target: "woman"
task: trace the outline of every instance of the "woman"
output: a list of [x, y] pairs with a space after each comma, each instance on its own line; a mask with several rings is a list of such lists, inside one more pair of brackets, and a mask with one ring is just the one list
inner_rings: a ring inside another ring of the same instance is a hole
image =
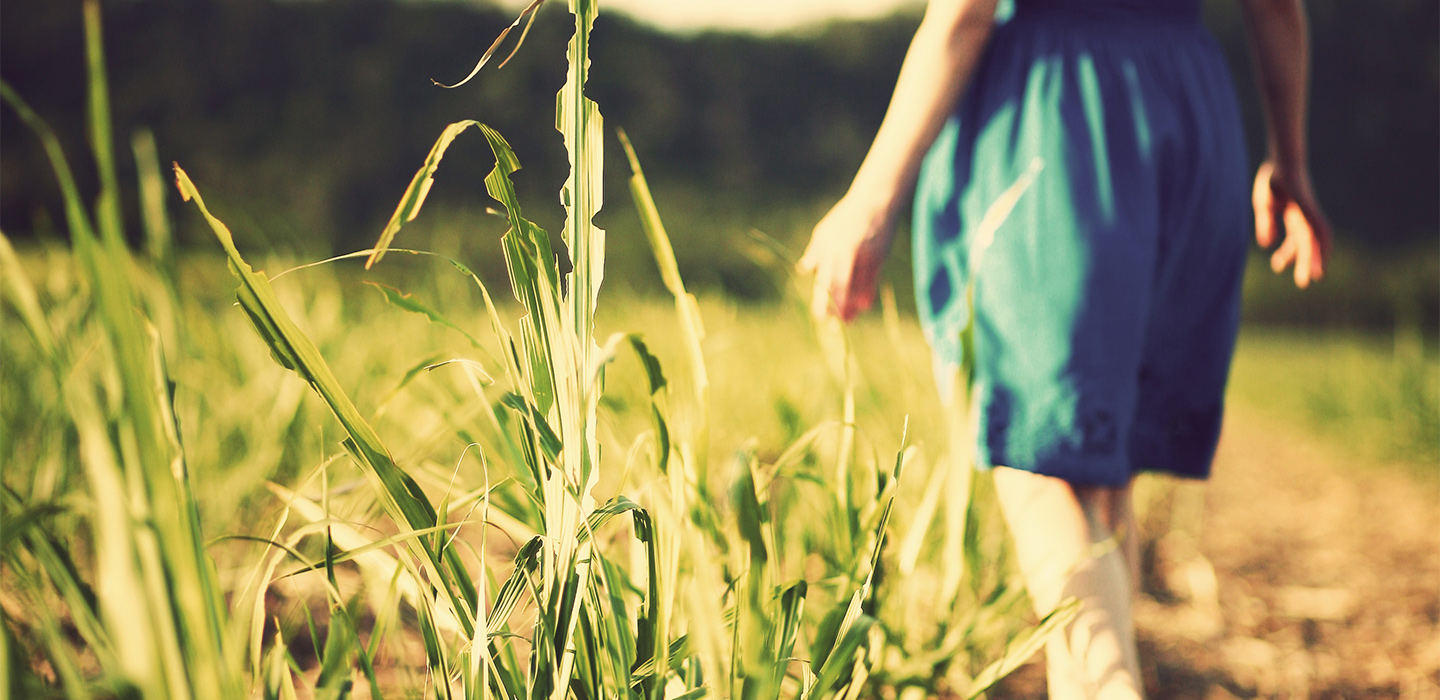
[[[1223, 57], [1200, 21], [1199, 0], [1016, 0], [1012, 16], [997, 22], [996, 0], [932, 0], [909, 48], [884, 120], [849, 190], [817, 226], [800, 264], [828, 294], [831, 312], [847, 321], [870, 306], [899, 212], [914, 191], [914, 256], [918, 310], [939, 366], [959, 366], [962, 328], [973, 328], [978, 465], [994, 469], [994, 482], [1031, 598], [1042, 615], [1070, 595], [1083, 601], [1079, 618], [1046, 647], [1051, 698], [1142, 697], [1130, 610], [1138, 571], [1130, 486], [1140, 470], [1207, 478], [1219, 433], [1223, 390], [1235, 341], [1245, 243], [1253, 211], [1256, 240], [1266, 247], [1283, 237], [1270, 262], [1277, 273], [1292, 265], [1300, 288], [1323, 276], [1330, 237], [1310, 184], [1304, 131], [1308, 60], [1305, 18], [1299, 0], [1243, 0], [1266, 109], [1269, 152], [1249, 188], [1243, 135]], [[1002, 223], [981, 225], [993, 203], [1008, 194]], [[1119, 535], [1120, 547], [1095, 547]]]

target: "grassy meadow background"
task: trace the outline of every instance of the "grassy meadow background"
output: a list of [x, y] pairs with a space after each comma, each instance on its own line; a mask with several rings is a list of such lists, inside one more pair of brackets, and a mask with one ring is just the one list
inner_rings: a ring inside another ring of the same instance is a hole
[[[552, 288], [528, 306], [510, 294], [518, 253], [501, 242], [520, 211], [547, 233], [531, 243], [578, 250], [557, 195], [568, 176], [566, 139], [553, 127], [575, 23], [562, 6], [545, 6], [512, 62], [452, 91], [432, 85], [459, 79], [514, 17], [482, 4], [385, 0], [104, 2], [104, 42], [114, 143], [107, 146], [88, 116], [86, 42], [79, 4], [13, 0], [0, 23], [0, 77], [55, 129], [96, 232], [84, 243], [37, 137], [9, 102], [0, 111], [0, 481], [0, 601], [8, 697], [481, 697], [511, 695], [690, 697], [964, 697], [1025, 662], [1037, 622], [1014, 578], [984, 479], [954, 478], [953, 417], [941, 410], [913, 312], [904, 238], [890, 264], [885, 307], [846, 330], [812, 321], [791, 267], [813, 224], [846, 184], [878, 122], [918, 12], [763, 36], [712, 32], [672, 35], [603, 11], [590, 35], [588, 95], [604, 114], [603, 155], [578, 186], [604, 189], [605, 266], [592, 321], [550, 325], [551, 350], [537, 350], [536, 318], [578, 302]], [[1229, 397], [1237, 414], [1354, 468], [1346, 485], [1401, 479], [1440, 513], [1440, 142], [1440, 87], [1434, 3], [1392, 2], [1382, 8], [1313, 2], [1315, 182], [1337, 228], [1338, 253], [1325, 283], [1302, 294], [1251, 255], [1243, 330]], [[334, 373], [333, 395], [320, 396], [281, 363], [236, 302], [237, 277], [209, 222], [178, 196], [167, 163], [182, 164], [249, 264], [268, 275], [276, 301]], [[445, 126], [467, 118], [495, 127], [523, 164], [506, 207], [485, 191], [500, 149], [473, 130], [454, 139], [422, 211], [393, 244], [436, 253], [298, 266], [372, 247]], [[1193, 551], [1197, 495], [1158, 480], [1143, 485], [1147, 548], [1158, 560], [1153, 600], [1200, 600], [1207, 560]], [[1425, 696], [1440, 685], [1440, 655], [1417, 641], [1404, 674], [1339, 674], [1313, 686], [1237, 672], [1204, 682], [1242, 696]], [[1206, 15], [1234, 62], [1253, 138], [1259, 124], [1235, 6], [1209, 2]], [[641, 206], [615, 125], [629, 132], [674, 253], [668, 258]], [[1152, 648], [1165, 662], [1146, 679], [1158, 697], [1191, 697], [1184, 653]], [[119, 579], [160, 619], [132, 628], [116, 599]], [[1422, 600], [1399, 614], [1421, 638], [1440, 623], [1440, 608]], [[1316, 614], [1295, 623], [1318, 640], [1359, 618]], [[416, 486], [375, 486], [389, 458]], [[1242, 638], [1273, 645], [1294, 626], [1278, 622]], [[114, 553], [134, 541], [137, 572], [119, 576]], [[371, 427], [387, 458], [366, 454], [356, 419]], [[687, 331], [686, 292], [694, 294], [704, 337]], [[989, 697], [1032, 696], [1021, 675]], [[558, 398], [561, 376], [580, 386], [572, 406]], [[582, 361], [613, 352], [602, 375]], [[130, 402], [157, 410], [148, 429]], [[540, 272], [554, 259], [522, 247]], [[480, 596], [468, 620], [457, 600]]]

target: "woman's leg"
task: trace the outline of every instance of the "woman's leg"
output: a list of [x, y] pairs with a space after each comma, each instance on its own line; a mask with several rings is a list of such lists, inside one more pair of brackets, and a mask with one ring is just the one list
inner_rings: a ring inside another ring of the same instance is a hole
[[[1131, 616], [1133, 556], [1125, 556], [1133, 547], [1133, 515], [1129, 515], [1130, 488], [1074, 487], [1060, 479], [997, 466], [993, 473], [997, 496], [1015, 542], [1021, 572], [1039, 615], [1048, 613], [1066, 598], [1077, 597], [1082, 605], [1079, 616], [1047, 644], [1047, 674], [1051, 699], [1143, 698]], [[1125, 530], [1122, 543], [1112, 540], [1116, 528]]]
[[1118, 540], [1118, 545], [1125, 563], [1131, 589], [1130, 594], [1132, 603], [1142, 586], [1138, 528], [1133, 506], [1133, 480], [1125, 486], [1117, 489], [1108, 489], [1110, 502], [1107, 510], [1108, 514], [1107, 526]]

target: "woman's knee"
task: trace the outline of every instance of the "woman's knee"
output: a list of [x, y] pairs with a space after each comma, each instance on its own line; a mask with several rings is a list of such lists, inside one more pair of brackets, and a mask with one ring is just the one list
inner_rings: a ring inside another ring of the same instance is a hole
[[1120, 487], [1098, 486], [1076, 486], [1077, 501], [1091, 526], [1090, 538], [1092, 542], [1100, 542], [1115, 536], [1128, 536], [1128, 531], [1133, 527], [1132, 482]]

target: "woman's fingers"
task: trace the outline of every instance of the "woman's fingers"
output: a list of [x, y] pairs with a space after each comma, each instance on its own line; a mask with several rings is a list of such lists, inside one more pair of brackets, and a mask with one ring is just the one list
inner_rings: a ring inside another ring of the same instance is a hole
[[819, 251], [821, 237], [813, 234], [797, 265], [798, 272], [807, 273], [815, 273], [817, 270]]
[[1255, 234], [1258, 245], [1263, 248], [1269, 248], [1276, 240], [1276, 225], [1275, 196], [1271, 182], [1274, 167], [1267, 161], [1260, 166], [1255, 179], [1252, 194], [1252, 200], [1255, 217]]
[[1295, 241], [1296, 251], [1294, 277], [1297, 287], [1306, 288], [1313, 281], [1318, 281], [1323, 275], [1323, 255], [1313, 227], [1300, 206], [1291, 201], [1285, 208], [1283, 217], [1287, 241]]
[[824, 233], [825, 220], [821, 219], [797, 265], [798, 272], [814, 275], [811, 300], [811, 311], [817, 318], [830, 313], [830, 285], [832, 274], [830, 258], [834, 256], [829, 236]]
[[831, 259], [824, 254], [820, 254], [811, 262], [811, 268], [815, 274], [811, 304], [813, 314], [817, 317], [835, 313], [836, 306], [833, 290], [835, 273]]
[[850, 265], [846, 254], [823, 236], [816, 234], [798, 264], [799, 271], [814, 274], [813, 291], [811, 301], [812, 313], [818, 316], [833, 315], [847, 320], [847, 290], [850, 284]]
[[1287, 236], [1271, 257], [1271, 267], [1273, 272], [1278, 273], [1282, 272], [1293, 263], [1297, 255], [1297, 236]]
[[822, 280], [818, 273], [812, 286], [810, 303], [812, 315], [816, 318], [821, 318], [832, 313], [833, 304], [831, 300], [829, 284], [827, 280]]

